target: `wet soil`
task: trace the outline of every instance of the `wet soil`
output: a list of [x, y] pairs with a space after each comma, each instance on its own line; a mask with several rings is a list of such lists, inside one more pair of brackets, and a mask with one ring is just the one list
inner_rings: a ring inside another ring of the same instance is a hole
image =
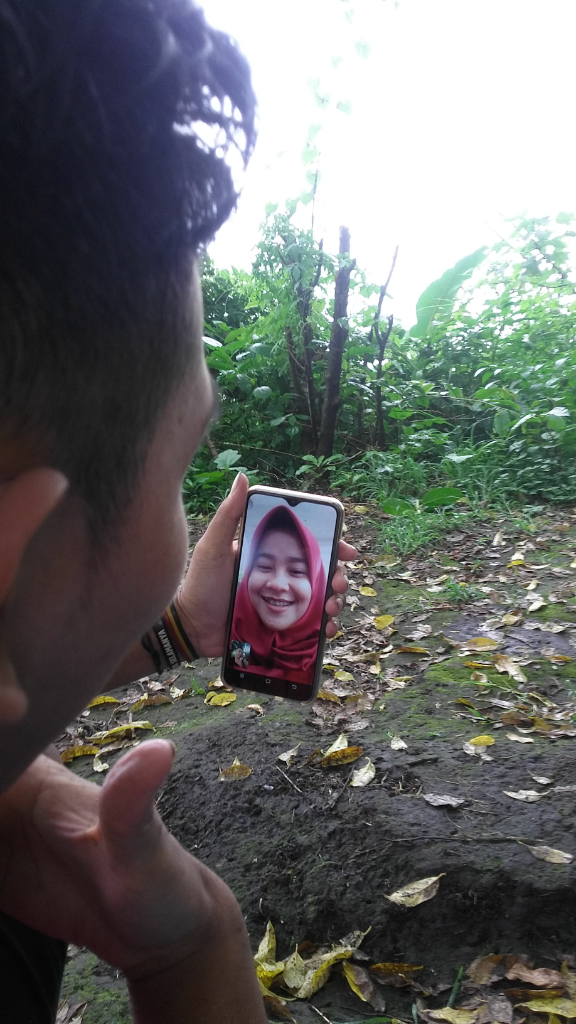
[[[531, 954], [540, 965], [555, 966], [576, 949], [575, 864], [551, 864], [536, 858], [527, 847], [545, 845], [576, 855], [576, 566], [576, 516], [571, 509], [545, 511], [528, 524], [486, 516], [448, 536], [440, 549], [400, 559], [382, 556], [382, 520], [375, 508], [358, 512], [348, 508], [349, 538], [361, 547], [340, 634], [327, 648], [326, 697], [304, 708], [278, 699], [239, 693], [228, 707], [207, 706], [204, 693], [218, 676], [218, 662], [201, 661], [171, 681], [179, 688], [192, 687], [190, 695], [145, 711], [159, 735], [171, 736], [177, 747], [175, 767], [157, 802], [166, 822], [183, 845], [221, 875], [238, 897], [255, 948], [270, 918], [276, 928], [280, 958], [304, 941], [333, 943], [354, 929], [371, 929], [361, 948], [373, 962], [398, 961], [424, 965], [423, 986], [452, 985], [457, 969], [482, 954], [513, 951]], [[126, 1002], [115, 973], [82, 950], [70, 959], [65, 991], [79, 998], [91, 987], [84, 1024], [130, 1020]], [[362, 1020], [372, 1011], [353, 994], [338, 972], [310, 1001], [331, 1023]], [[399, 907], [385, 897], [413, 880], [442, 874], [438, 896], [414, 908]], [[325, 751], [341, 732], [364, 752], [357, 763], [327, 769], [308, 759], [318, 747]], [[414, 996], [405, 989], [385, 988], [389, 1014], [409, 1020]], [[376, 775], [366, 788], [350, 787], [351, 773], [368, 758], [374, 763]], [[217, 776], [237, 758], [253, 770], [247, 779], [223, 783]], [[82, 721], [87, 733], [112, 723], [109, 711], [96, 706]], [[512, 657], [525, 682], [496, 671], [494, 652]], [[484, 758], [464, 752], [463, 744], [479, 734], [492, 737]], [[299, 1024], [321, 1019], [308, 1003], [296, 1002], [289, 1009]], [[461, 645], [481, 635], [498, 643], [493, 651], [465, 652]], [[462, 798], [460, 807], [432, 806], [423, 798], [430, 793]], [[505, 794], [526, 789], [545, 794], [531, 804]], [[90, 759], [77, 759], [73, 769], [97, 781]], [[386, 613], [395, 617], [390, 627], [378, 631], [373, 619]], [[299, 744], [298, 755], [289, 767], [277, 756]], [[527, 610], [538, 594], [546, 603], [533, 613]], [[402, 737], [407, 748], [392, 749], [392, 737]], [[128, 695], [134, 701], [147, 685], [143, 682]], [[400, 650], [406, 646], [422, 647], [426, 653]], [[125, 701], [128, 687], [114, 694]], [[359, 592], [368, 585], [377, 596]], [[511, 741], [511, 733], [531, 742]]]

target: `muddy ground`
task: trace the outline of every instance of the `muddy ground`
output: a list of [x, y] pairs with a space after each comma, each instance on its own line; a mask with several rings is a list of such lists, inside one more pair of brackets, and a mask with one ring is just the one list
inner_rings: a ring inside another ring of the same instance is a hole
[[[238, 693], [236, 701], [227, 707], [207, 706], [205, 692], [218, 677], [219, 663], [202, 660], [154, 692], [141, 683], [114, 693], [125, 709], [144, 692], [170, 694], [170, 685], [192, 692], [170, 703], [137, 711], [177, 745], [175, 768], [158, 801], [165, 821], [183, 845], [217, 871], [237, 894], [255, 949], [270, 918], [277, 932], [279, 957], [287, 956], [302, 941], [333, 943], [354, 929], [371, 929], [361, 946], [371, 962], [398, 961], [425, 966], [418, 979], [425, 988], [451, 985], [459, 967], [486, 953], [519, 952], [531, 955], [538, 966], [556, 967], [576, 951], [575, 863], [553, 864], [536, 858], [528, 848], [545, 845], [576, 856], [576, 515], [574, 509], [546, 510], [522, 520], [487, 515], [449, 534], [435, 549], [399, 559], [384, 553], [385, 522], [375, 507], [347, 507], [348, 538], [360, 548], [339, 636], [327, 647], [322, 699], [304, 708], [274, 698]], [[88, 1000], [82, 1024], [122, 1024], [130, 1018], [124, 987], [114, 971], [84, 951], [71, 950], [64, 994], [74, 1001]], [[288, 1004], [298, 1024], [322, 1020], [337, 1022], [366, 1020], [374, 1011], [350, 990], [337, 967], [327, 985], [308, 1001]], [[385, 897], [413, 880], [442, 874], [437, 896], [415, 908], [401, 907]], [[358, 762], [328, 769], [309, 757], [318, 749], [326, 750], [341, 732], [363, 751]], [[80, 720], [85, 734], [128, 720], [126, 710], [104, 704]], [[384, 987], [388, 1014], [410, 1020], [414, 993], [407, 989]], [[253, 770], [249, 778], [223, 784], [217, 776], [237, 758]], [[369, 756], [377, 772], [366, 788], [350, 787], [351, 774]], [[465, 801], [456, 808], [429, 805], [428, 794], [456, 797]], [[462, 748], [478, 734], [491, 737], [481, 757]], [[73, 769], [98, 782], [91, 758], [78, 758]], [[530, 803], [505, 794], [527, 790], [543, 795]], [[299, 744], [298, 754], [290, 767], [277, 756]], [[488, 650], [472, 650], [465, 642], [486, 637]], [[392, 624], [379, 630], [374, 620], [381, 615], [395, 616]], [[393, 750], [392, 738], [400, 737], [407, 747]], [[499, 654], [510, 671], [497, 671]], [[445, 1005], [445, 994], [428, 1004]]]

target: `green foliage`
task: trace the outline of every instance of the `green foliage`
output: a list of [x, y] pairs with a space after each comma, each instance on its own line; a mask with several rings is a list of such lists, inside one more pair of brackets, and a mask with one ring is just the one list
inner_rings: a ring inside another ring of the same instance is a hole
[[[509, 238], [464, 258], [427, 288], [417, 304], [418, 322], [409, 333], [393, 323], [380, 366], [374, 324], [379, 289], [357, 267], [352, 270], [335, 448], [330, 459], [318, 455], [310, 417], [310, 402], [320, 420], [333, 315], [334, 276], [344, 257], [323, 252], [311, 232], [299, 226], [314, 192], [284, 206], [270, 205], [251, 273], [219, 270], [207, 260], [203, 270], [207, 361], [218, 382], [222, 400], [221, 421], [211, 430], [212, 454], [204, 448], [187, 477], [184, 491], [190, 511], [206, 511], [221, 499], [241, 465], [264, 483], [332, 490], [359, 500], [374, 500], [398, 511], [426, 510], [416, 524], [394, 523], [398, 535], [433, 533], [433, 518], [445, 504], [465, 496], [473, 506], [480, 502], [507, 508], [528, 502], [576, 500], [576, 282], [571, 263], [574, 232], [570, 216], [512, 221]], [[314, 160], [314, 136], [310, 135], [306, 150]], [[377, 428], [378, 401], [382, 409], [382, 433]], [[390, 299], [386, 299], [381, 318], [386, 321]]]

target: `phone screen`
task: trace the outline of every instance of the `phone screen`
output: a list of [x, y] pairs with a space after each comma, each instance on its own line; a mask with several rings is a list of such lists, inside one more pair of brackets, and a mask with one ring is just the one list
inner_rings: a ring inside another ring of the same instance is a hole
[[336, 507], [316, 501], [285, 499], [276, 494], [254, 493], [248, 499], [240, 556], [239, 570], [226, 655], [225, 678], [230, 684], [306, 701], [312, 696], [320, 646], [325, 604], [338, 519]]

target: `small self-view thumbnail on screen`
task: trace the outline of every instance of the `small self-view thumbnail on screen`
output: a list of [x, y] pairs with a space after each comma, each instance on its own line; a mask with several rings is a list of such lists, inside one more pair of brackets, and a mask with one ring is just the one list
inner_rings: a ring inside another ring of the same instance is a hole
[[313, 685], [337, 515], [333, 506], [303, 500], [291, 507], [285, 499], [265, 494], [254, 494], [249, 498], [239, 569], [239, 579], [233, 613], [228, 661], [230, 667], [272, 678], [284, 679], [295, 683]]

